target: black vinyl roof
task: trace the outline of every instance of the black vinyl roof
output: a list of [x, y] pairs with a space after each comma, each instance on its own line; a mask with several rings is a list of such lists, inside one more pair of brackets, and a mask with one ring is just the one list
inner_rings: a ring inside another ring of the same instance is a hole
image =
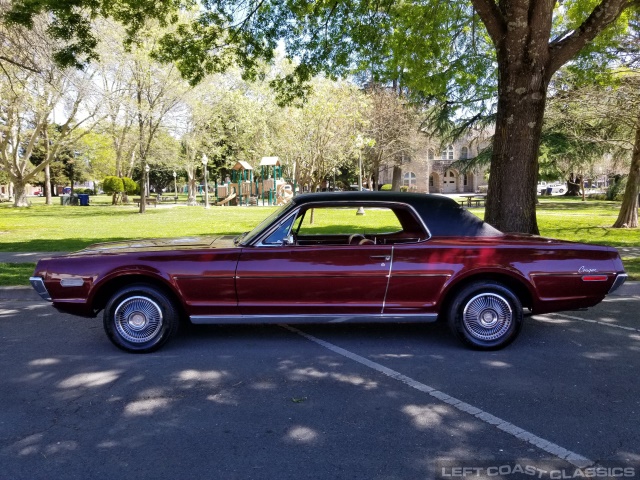
[[409, 205], [420, 215], [427, 226], [432, 236], [500, 236], [502, 233], [463, 208], [453, 199], [440, 195], [416, 193], [367, 191], [359, 192], [347, 191], [349, 192], [328, 192], [301, 194], [293, 198], [292, 202], [296, 205], [319, 202], [350, 202], [357, 206], [358, 202], [395, 202]]

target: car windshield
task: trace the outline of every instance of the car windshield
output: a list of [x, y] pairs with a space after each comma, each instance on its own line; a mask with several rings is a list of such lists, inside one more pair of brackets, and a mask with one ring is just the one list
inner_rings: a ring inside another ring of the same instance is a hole
[[293, 202], [291, 202], [276, 210], [251, 231], [247, 233], [241, 235], [237, 237], [236, 242], [243, 246], [251, 243], [256, 237], [262, 233], [267, 226], [277, 221], [277, 219], [285, 215], [290, 211], [293, 206]]

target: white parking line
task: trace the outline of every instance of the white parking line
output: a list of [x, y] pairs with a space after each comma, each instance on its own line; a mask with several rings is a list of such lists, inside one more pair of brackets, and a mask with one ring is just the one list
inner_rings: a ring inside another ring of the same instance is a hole
[[529, 432], [472, 405], [450, 396], [445, 393], [413, 379], [373, 361], [318, 338], [285, 324], [281, 324], [282, 327], [303, 337], [335, 353], [350, 359], [379, 372], [391, 378], [399, 381], [417, 390], [425, 393], [453, 407], [503, 431], [519, 439], [529, 443], [548, 453], [566, 461], [579, 468], [591, 467], [595, 462], [577, 453], [573, 452]]
[[588, 323], [596, 324], [608, 327], [621, 329], [629, 331], [640, 332], [640, 329], [632, 327], [623, 326], [595, 320], [587, 319], [570, 315], [563, 314], [559, 313], [552, 313], [547, 315], [560, 317], [583, 322]]

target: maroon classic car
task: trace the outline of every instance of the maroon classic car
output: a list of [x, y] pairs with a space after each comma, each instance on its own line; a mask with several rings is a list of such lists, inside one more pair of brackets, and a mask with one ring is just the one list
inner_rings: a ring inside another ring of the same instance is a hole
[[358, 322], [416, 322], [447, 321], [455, 335], [467, 345], [479, 349], [498, 349], [511, 343], [521, 331], [524, 307], [536, 314], [592, 307], [624, 282], [627, 274], [615, 248], [574, 243], [526, 235], [503, 235], [447, 197], [433, 195], [385, 192], [347, 192], [300, 195], [275, 212], [252, 231], [238, 236], [138, 240], [96, 244], [73, 254], [40, 260], [30, 281], [37, 292], [60, 311], [93, 318], [104, 309], [104, 328], [111, 342], [129, 352], [149, 352], [157, 349], [173, 336], [182, 319], [197, 324]]

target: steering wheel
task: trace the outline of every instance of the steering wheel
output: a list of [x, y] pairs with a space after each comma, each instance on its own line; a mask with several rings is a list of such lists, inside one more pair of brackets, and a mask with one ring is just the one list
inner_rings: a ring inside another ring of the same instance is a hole
[[348, 244], [350, 245], [355, 244], [359, 244], [360, 241], [365, 239], [364, 235], [356, 233], [355, 233], [351, 235], [350, 235], [348, 240]]

